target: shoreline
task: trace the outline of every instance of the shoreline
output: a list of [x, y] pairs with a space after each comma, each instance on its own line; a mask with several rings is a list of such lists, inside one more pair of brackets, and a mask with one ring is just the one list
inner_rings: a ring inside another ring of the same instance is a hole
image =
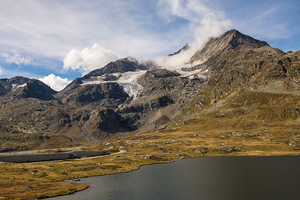
[[[156, 163], [141, 165], [136, 169], [131, 171], [116, 173], [114, 174], [128, 173], [136, 171], [140, 169], [140, 167], [145, 166], [155, 165], [160, 164], [167, 164], [172, 163], [177, 161], [175, 160], [188, 159], [197, 159], [207, 157], [272, 157], [291, 156], [300, 156], [300, 152], [297, 154], [292, 154], [289, 152], [280, 152], [285, 154], [262, 155], [226, 155], [222, 156], [218, 155], [214, 156], [204, 156], [188, 158], [176, 158], [172, 160], [169, 162], [160, 163]], [[106, 174], [102, 175], [87, 177], [78, 178], [81, 179], [83, 178], [85, 179], [97, 177], [111, 175], [115, 175], [113, 174]], [[69, 182], [73, 184], [82, 184], [80, 183], [76, 183], [78, 182], [71, 179], [67, 179], [69, 180], [63, 180], [63, 182]], [[88, 186], [84, 189], [79, 191], [77, 191], [71, 194], [66, 194], [70, 196], [74, 194], [88, 189], [89, 187], [89, 185], [85, 184], [84, 185]], [[52, 199], [55, 197], [57, 197], [59, 196], [54, 196], [54, 197], [46, 198], [47, 199]], [[65, 195], [58, 195], [61, 196], [67, 196]], [[80, 181], [82, 180], [78, 180]]]

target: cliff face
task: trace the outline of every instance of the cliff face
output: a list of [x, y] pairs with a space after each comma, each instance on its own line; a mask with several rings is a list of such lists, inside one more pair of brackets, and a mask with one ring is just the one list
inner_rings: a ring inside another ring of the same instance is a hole
[[99, 84], [94, 84], [78, 85], [72, 89], [68, 90], [67, 89], [60, 92], [57, 97], [62, 103], [70, 105], [78, 106], [80, 107], [87, 106], [91, 108], [95, 108], [103, 106], [111, 108], [117, 108], [120, 104], [124, 103], [129, 96], [128, 95], [119, 84], [115, 83], [103, 83]]

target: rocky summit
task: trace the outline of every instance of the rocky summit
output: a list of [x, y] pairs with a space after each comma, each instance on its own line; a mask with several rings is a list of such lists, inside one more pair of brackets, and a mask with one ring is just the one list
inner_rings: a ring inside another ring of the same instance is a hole
[[[217, 129], [221, 131], [232, 130], [238, 131], [269, 130], [269, 134], [277, 133], [285, 127], [292, 135], [297, 133], [300, 111], [299, 101], [300, 97], [300, 52], [285, 52], [269, 46], [267, 42], [258, 40], [243, 34], [236, 30], [231, 30], [218, 37], [210, 38], [189, 58], [189, 62], [182, 66], [175, 69], [167, 66], [159, 66], [153, 61], [142, 62], [130, 57], [117, 60], [76, 79], [61, 91], [57, 92], [38, 80], [21, 77], [15, 77], [8, 79], [0, 79], [0, 106], [1, 110], [0, 121], [0, 152], [18, 151], [30, 149], [36, 149], [85, 145], [98, 143], [108, 137], [117, 137], [128, 133], [141, 134], [157, 130], [164, 131], [173, 131], [199, 124], [207, 130]], [[190, 45], [185, 46], [171, 56], [176, 56], [185, 51], [190, 50]]]

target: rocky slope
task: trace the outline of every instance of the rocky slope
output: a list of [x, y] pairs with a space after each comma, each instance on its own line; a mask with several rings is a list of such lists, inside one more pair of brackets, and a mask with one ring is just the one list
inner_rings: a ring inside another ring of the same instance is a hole
[[56, 91], [52, 90], [49, 86], [38, 80], [34, 79], [30, 79], [23, 77], [14, 77], [10, 79], [0, 79], [0, 94], [1, 96], [5, 96], [13, 98], [36, 98], [44, 100], [50, 100], [54, 99], [54, 95], [56, 94]]
[[127, 99], [129, 102], [130, 98], [129, 96], [124, 90], [124, 88], [114, 81], [118, 80], [123, 76], [125, 72], [131, 72], [145, 70], [149, 69], [154, 65], [150, 63], [152, 62], [146, 63], [147, 62], [140, 64], [136, 59], [129, 57], [108, 63], [105, 67], [92, 71], [81, 78], [77, 78], [71, 83], [63, 90], [56, 95], [56, 98], [64, 103], [70, 105], [81, 106], [87, 106], [95, 109], [100, 106], [108, 107], [114, 109], [118, 107], [118, 105], [123, 104]]
[[126, 58], [120, 59], [114, 62], [108, 63], [105, 67], [98, 69], [92, 71], [86, 75], [82, 77], [83, 81], [85, 79], [91, 79], [96, 78], [102, 76], [104, 81], [113, 81], [118, 79], [124, 72], [140, 70], [147, 70], [154, 64], [150, 62], [140, 63], [135, 59], [130, 57]]
[[178, 51], [172, 54], [167, 55], [170, 56], [178, 55], [178, 54], [187, 50], [191, 48], [190, 47], [187, 43], [185, 46]]
[[242, 34], [236, 30], [231, 30], [216, 38], [211, 38], [191, 57], [190, 61], [194, 66], [191, 70], [201, 69], [211, 75], [218, 71], [222, 69], [246, 60], [255, 60], [257, 59], [262, 60], [284, 55], [285, 54], [281, 50], [270, 47], [267, 42], [254, 39], [254, 38]]
[[132, 131], [121, 119], [119, 115], [115, 113], [113, 109], [99, 107], [98, 109], [94, 110], [86, 108], [80, 108], [73, 106], [62, 104], [56, 100], [46, 101], [34, 98], [25, 98], [12, 100], [11, 98], [2, 98], [0, 102], [1, 113], [0, 118], [0, 152], [18, 150], [35, 149], [61, 147], [76, 146], [86, 144], [94, 144], [101, 141], [99, 140], [113, 135], [117, 132], [119, 133]]
[[138, 81], [143, 87], [136, 100], [122, 106], [117, 111], [122, 116], [127, 119], [130, 119], [132, 124], [137, 128], [143, 127], [144, 132], [152, 131], [161, 128], [173, 119], [174, 116], [180, 111], [181, 107], [200, 91], [200, 90], [206, 83], [206, 78], [200, 78], [196, 77], [192, 78], [185, 77], [181, 77], [179, 73], [166, 70], [167, 69], [156, 69], [147, 72], [138, 79]]
[[169, 128], [173, 127], [180, 126], [188, 121], [197, 119], [200, 117], [209, 116], [212, 121], [217, 117], [222, 117], [225, 122], [229, 118], [237, 119], [234, 125], [229, 123], [227, 128], [232, 128], [242, 126], [244, 130], [249, 130], [247, 124], [252, 123], [251, 129], [261, 126], [267, 126], [266, 122], [271, 123], [280, 123], [276, 126], [289, 128], [292, 124], [298, 124], [300, 117], [298, 110], [299, 104], [298, 100], [300, 96], [299, 72], [300, 68], [300, 51], [294, 53], [290, 53], [279, 57], [273, 57], [269, 59], [245, 60], [222, 69], [219, 73], [215, 73], [210, 79], [207, 84], [190, 102], [185, 105], [183, 110], [171, 124], [169, 124]]
[[89, 84], [83, 85], [82, 79], [76, 79], [68, 86], [63, 90], [56, 95], [56, 98], [63, 103], [68, 105], [72, 105], [81, 107], [86, 106], [94, 109], [101, 106], [112, 108], [117, 108], [119, 104], [121, 104], [125, 102], [129, 96], [119, 84], [111, 82], [102, 83], [98, 84]]

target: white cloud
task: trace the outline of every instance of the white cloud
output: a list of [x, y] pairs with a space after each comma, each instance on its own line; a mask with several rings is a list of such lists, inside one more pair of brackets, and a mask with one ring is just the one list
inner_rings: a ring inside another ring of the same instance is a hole
[[160, 4], [163, 5], [164, 10], [163, 15], [169, 20], [171, 20], [171, 16], [177, 16], [185, 19], [190, 22], [190, 29], [194, 32], [195, 40], [191, 45], [190, 43], [190, 48], [186, 51], [184, 51], [179, 54], [169, 57], [160, 57], [156, 59], [157, 63], [162, 66], [177, 66], [182, 65], [187, 63], [192, 56], [201, 46], [209, 37], [215, 37], [220, 35], [231, 27], [231, 21], [225, 18], [224, 14], [220, 11], [214, 10], [208, 7], [200, 1], [194, 0], [181, 1], [177, 0], [160, 0]]
[[1, 66], [0, 67], [0, 76], [4, 70], [3, 70]]
[[95, 69], [101, 68], [103, 67], [110, 62], [118, 59], [118, 55], [117, 57], [112, 51], [102, 48], [99, 44], [95, 43], [90, 49], [88, 48], [84, 48], [81, 52], [74, 49], [69, 52], [66, 56], [63, 61], [64, 65], [63, 68], [67, 70], [71, 68], [71, 69], [75, 70], [78, 69], [84, 73], [84, 74], [91, 71]]
[[209, 37], [214, 37], [218, 36], [231, 27], [231, 21], [226, 18], [224, 13], [217, 10], [214, 10], [206, 6], [202, 1], [196, 0], [188, 0], [184, 1], [174, 0], [160, 0], [160, 2], [164, 7], [165, 11], [164, 15], [169, 16], [171, 15], [180, 17], [189, 21], [190, 23], [191, 31], [193, 31], [195, 36], [196, 42], [194, 45], [198, 45], [198, 47], [204, 43]]
[[[29, 52], [38, 56], [59, 59], [63, 59], [68, 52], [72, 49], [82, 49], [97, 42], [107, 49], [111, 49], [118, 54], [130, 54], [135, 57], [142, 56], [149, 52], [160, 48], [152, 44], [159, 44], [163, 41], [156, 29], [152, 27], [160, 22], [152, 19], [150, 15], [150, 10], [145, 9], [145, 2], [139, 0], [127, 1], [118, 0], [110, 1], [91, 1], [79, 0], [74, 3], [73, 1], [62, 1], [58, 0], [44, 1], [33, 0], [25, 3], [23, 0], [2, 0], [0, 3], [0, 44], [3, 52], [12, 49], [16, 49], [20, 52]], [[131, 38], [127, 46], [116, 45], [114, 44], [124, 42], [121, 40], [128, 36]], [[109, 41], [109, 43], [105, 42], [106, 46], [102, 45], [101, 41]], [[143, 48], [138, 48], [139, 47], [141, 40]], [[118, 52], [120, 48], [121, 52]]]
[[17, 64], [18, 65], [25, 64], [23, 65], [28, 65], [34, 60], [30, 57], [29, 56], [25, 56], [25, 57], [21, 55], [16, 51], [11, 51], [11, 55], [7, 53], [3, 53], [3, 51], [0, 55], [1, 57], [5, 59], [6, 63], [12, 64], [13, 63]]
[[53, 90], [60, 91], [66, 87], [71, 81], [70, 81], [66, 78], [64, 79], [58, 76], [56, 76], [53, 74], [48, 74], [50, 75], [43, 77], [45, 78], [40, 78], [39, 80], [43, 82], [52, 88]]
[[[112, 39], [100, 41], [101, 47], [98, 43], [94, 44], [92, 48], [86, 48], [81, 51], [73, 49], [70, 51], [64, 59], [64, 69], [71, 69], [75, 70], [78, 69], [84, 74], [88, 72], [102, 67], [118, 58], [114, 52], [124, 57], [129, 55], [135, 57], [138, 55], [153, 55], [154, 51], [158, 52], [162, 52], [167, 50], [175, 43], [183, 40], [178, 35], [162, 33], [165, 37], [161, 37], [156, 34], [151, 34], [138, 29], [140, 22], [136, 22], [122, 12], [120, 15], [129, 20], [133, 30], [137, 32], [133, 35], [127, 34], [118, 34]], [[186, 63], [190, 58], [209, 37], [213, 37], [222, 34], [225, 30], [229, 28], [231, 24], [230, 20], [225, 19], [224, 14], [221, 12], [211, 9], [200, 1], [194, 0], [178, 1], [180, 0], [160, 0], [157, 7], [160, 13], [160, 16], [167, 19], [168, 23], [172, 25], [172, 20], [177, 17], [185, 19], [188, 22], [189, 26], [184, 26], [184, 30], [178, 28], [177, 32], [194, 32], [194, 42], [190, 46], [192, 47], [189, 50], [177, 55], [170, 57], [162, 57], [155, 59], [159, 65], [168, 66], [180, 65]], [[112, 49], [113, 52], [109, 50], [106, 49]], [[187, 43], [186, 41], [181, 44]]]

